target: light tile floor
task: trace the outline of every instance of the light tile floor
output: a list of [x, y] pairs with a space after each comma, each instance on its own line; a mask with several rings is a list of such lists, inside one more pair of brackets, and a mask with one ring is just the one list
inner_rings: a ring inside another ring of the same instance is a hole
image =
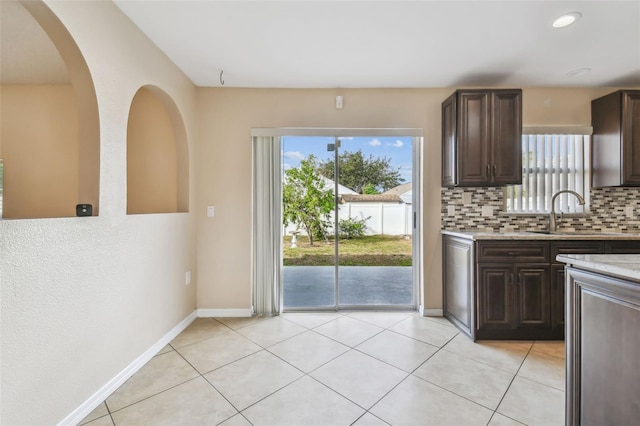
[[222, 425], [226, 426], [267, 425], [323, 426], [344, 425], [549, 425], [564, 425], [564, 342], [472, 342], [443, 318], [422, 317], [413, 312], [345, 312], [341, 313], [288, 313], [274, 318], [199, 318], [80, 423], [90, 425]]

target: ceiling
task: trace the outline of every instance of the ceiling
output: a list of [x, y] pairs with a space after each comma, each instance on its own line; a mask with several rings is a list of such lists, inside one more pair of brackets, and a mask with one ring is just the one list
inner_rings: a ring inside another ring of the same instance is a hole
[[[640, 86], [640, 0], [624, 1], [486, 1], [308, 1], [300, 0], [278, 1], [211, 1], [115, 0], [116, 5], [199, 86], [227, 87], [330, 88], [354, 88], [367, 87], [390, 88], [484, 86], [528, 87], [533, 86], [594, 86], [627, 87]], [[0, 4], [1, 58], [2, 83], [68, 83], [67, 69], [47, 36], [23, 8], [12, 1], [1, 0]], [[566, 12], [578, 12], [583, 15], [574, 25], [560, 29], [551, 28], [551, 22]], [[581, 68], [591, 68], [589, 74], [571, 77], [567, 74]]]
[[[226, 86], [243, 87], [342, 88], [375, 87], [387, 88], [476, 86], [481, 85], [520, 86], [617, 86], [640, 85], [640, 1], [360, 1], [138, 1], [116, 0], [116, 4], [199, 86], [220, 86], [220, 70]], [[574, 25], [560, 29], [552, 28], [551, 23], [557, 16], [568, 12], [580, 12], [583, 16]], [[583, 68], [592, 68], [588, 75], [570, 77], [566, 73]]]

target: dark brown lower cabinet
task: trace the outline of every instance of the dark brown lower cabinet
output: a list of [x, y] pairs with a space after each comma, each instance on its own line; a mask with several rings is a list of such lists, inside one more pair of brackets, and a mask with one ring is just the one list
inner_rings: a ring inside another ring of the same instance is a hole
[[556, 255], [564, 254], [640, 253], [640, 240], [595, 241], [591, 240], [481, 240], [477, 241], [443, 234], [443, 315], [474, 340], [489, 339], [563, 340], [565, 336], [565, 279], [564, 264], [556, 262]]
[[549, 265], [541, 264], [478, 264], [478, 277], [476, 286], [478, 319], [476, 335], [476, 339], [536, 339], [551, 338], [551, 330], [549, 271]]
[[637, 425], [640, 417], [640, 282], [620, 279], [568, 267], [567, 294], [568, 321], [567, 334], [567, 354], [566, 425]]

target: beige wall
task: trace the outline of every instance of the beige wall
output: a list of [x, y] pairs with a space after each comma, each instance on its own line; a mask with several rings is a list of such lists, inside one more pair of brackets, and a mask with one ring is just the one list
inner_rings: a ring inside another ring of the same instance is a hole
[[142, 88], [137, 93], [132, 102], [129, 117], [127, 131], [127, 214], [177, 212], [177, 157], [176, 142], [173, 128], [169, 114], [162, 102], [150, 89]]
[[1, 146], [0, 156], [5, 162], [3, 213], [3, 218], [38, 218], [76, 216], [75, 207], [78, 202], [78, 175], [79, 167], [78, 128], [78, 113], [73, 88], [69, 85], [5, 85], [0, 88], [1, 128], [0, 136]]
[[[91, 72], [99, 112], [89, 118], [99, 124], [100, 150], [100, 216], [77, 218], [0, 220], [0, 274], [2, 278], [0, 308], [2, 336], [1, 357], [2, 396], [0, 409], [3, 425], [57, 425], [195, 310], [195, 283], [185, 287], [185, 272], [191, 270], [195, 279], [195, 217], [189, 213], [127, 215], [126, 154], [128, 113], [135, 93], [145, 85], [156, 85], [171, 97], [182, 117], [189, 147], [187, 164], [193, 164], [196, 114], [196, 89], [189, 79], [132, 24], [113, 3], [102, 1], [63, 2], [53, 1], [46, 6], [38, 2], [30, 2], [29, 8], [37, 8], [46, 22], [56, 15], [75, 40]], [[192, 180], [188, 185], [192, 201], [195, 186]], [[88, 171], [98, 170], [92, 163]]]
[[[251, 155], [250, 131], [252, 127], [336, 127], [359, 128], [420, 128], [424, 130], [423, 165], [423, 225], [424, 233], [423, 268], [425, 277], [423, 306], [428, 309], [441, 309], [440, 185], [441, 103], [454, 89], [386, 89], [318, 90], [201, 88], [198, 91], [199, 135], [197, 214], [198, 222], [198, 308], [249, 308], [251, 304]], [[567, 89], [525, 88], [523, 99], [523, 121], [525, 126], [560, 125], [590, 125], [590, 100], [615, 89]], [[338, 93], [344, 97], [344, 110], [335, 109], [335, 97]], [[216, 206], [216, 216], [208, 219], [205, 214], [207, 204]]]

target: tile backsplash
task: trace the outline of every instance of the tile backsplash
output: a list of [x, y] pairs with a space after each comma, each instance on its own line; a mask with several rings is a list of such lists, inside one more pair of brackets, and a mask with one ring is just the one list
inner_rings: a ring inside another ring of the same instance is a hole
[[[481, 187], [479, 188], [441, 188], [441, 229], [467, 231], [512, 232], [538, 230], [545, 230], [548, 225], [548, 214], [512, 214], [505, 211], [504, 188]], [[558, 225], [559, 230], [618, 232], [640, 233], [640, 188], [593, 188], [590, 194], [590, 212], [574, 216], [566, 216]]]

